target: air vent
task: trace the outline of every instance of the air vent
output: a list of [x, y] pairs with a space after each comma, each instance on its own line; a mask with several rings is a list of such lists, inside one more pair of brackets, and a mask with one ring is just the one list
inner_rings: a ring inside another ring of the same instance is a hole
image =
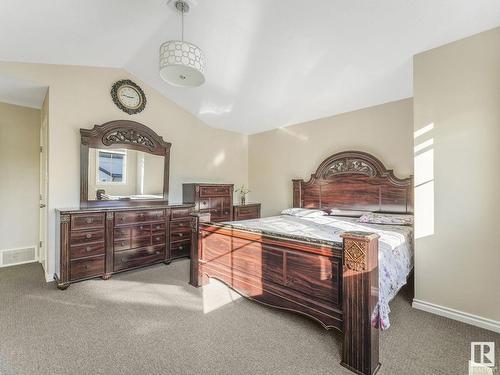
[[10, 266], [13, 265], [32, 262], [36, 261], [36, 247], [28, 247], [26, 248], [15, 249], [5, 250], [1, 251], [1, 258], [0, 267]]

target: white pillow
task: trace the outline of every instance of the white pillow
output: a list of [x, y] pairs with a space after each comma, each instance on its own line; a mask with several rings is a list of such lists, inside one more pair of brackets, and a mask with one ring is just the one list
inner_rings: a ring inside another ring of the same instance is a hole
[[281, 212], [282, 215], [287, 215], [297, 217], [306, 217], [311, 218], [323, 216], [328, 215], [325, 211], [317, 209], [292, 208], [289, 208], [282, 211]]
[[365, 211], [351, 210], [331, 209], [330, 211], [330, 215], [335, 216], [354, 217], [360, 217], [370, 212]]
[[358, 219], [358, 222], [363, 223], [375, 224], [398, 225], [413, 225], [414, 221], [413, 215], [405, 214], [388, 214], [374, 213], [370, 213], [362, 216]]

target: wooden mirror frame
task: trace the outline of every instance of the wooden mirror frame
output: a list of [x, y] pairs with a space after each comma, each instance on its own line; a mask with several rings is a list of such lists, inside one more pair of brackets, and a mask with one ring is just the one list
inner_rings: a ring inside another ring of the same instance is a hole
[[[169, 181], [169, 167], [171, 143], [164, 141], [162, 137], [157, 134], [148, 127], [138, 122], [127, 120], [117, 120], [105, 123], [101, 125], [95, 125], [93, 129], [80, 129], [81, 140], [80, 153], [80, 205], [82, 208], [97, 207], [123, 207], [157, 205], [168, 205]], [[160, 156], [164, 156], [164, 176], [163, 199], [139, 200], [119, 200], [115, 201], [105, 200], [88, 200], [88, 193], [89, 148], [110, 149], [122, 148], [141, 151]]]

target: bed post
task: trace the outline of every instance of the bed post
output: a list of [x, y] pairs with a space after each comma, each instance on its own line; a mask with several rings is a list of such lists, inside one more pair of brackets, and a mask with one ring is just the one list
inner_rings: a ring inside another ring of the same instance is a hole
[[207, 278], [200, 274], [199, 257], [199, 250], [201, 246], [202, 236], [200, 232], [200, 223], [206, 222], [210, 222], [210, 214], [206, 213], [191, 213], [192, 219], [192, 227], [190, 261], [190, 280], [189, 282], [192, 286], [199, 287], [204, 285], [208, 282]]
[[293, 184], [293, 206], [291, 207], [298, 208], [302, 207], [302, 186], [303, 180], [301, 179], [294, 179], [292, 180]]
[[378, 234], [363, 232], [346, 232], [341, 235], [343, 239], [343, 255], [342, 300], [344, 335], [343, 352], [341, 365], [360, 375], [374, 375], [380, 367], [379, 358], [379, 329], [372, 326], [371, 319], [378, 302]]

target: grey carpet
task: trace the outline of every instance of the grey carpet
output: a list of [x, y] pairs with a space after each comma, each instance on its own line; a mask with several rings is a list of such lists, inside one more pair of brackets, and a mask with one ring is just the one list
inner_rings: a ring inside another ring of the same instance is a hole
[[[67, 291], [58, 291], [53, 283], [45, 284], [41, 267], [35, 264], [0, 269], [0, 374], [265, 374], [352, 374], [340, 366], [341, 335], [324, 330], [316, 322], [294, 314], [269, 308], [234, 296], [218, 282], [200, 290], [187, 285], [189, 262], [184, 260], [172, 263], [120, 274], [107, 281], [94, 280], [72, 285]], [[466, 374], [471, 341], [495, 341], [500, 348], [500, 335], [481, 329], [412, 309], [404, 289], [392, 303], [391, 328], [381, 334], [381, 374]], [[204, 314], [204, 303], [226, 302]]]

